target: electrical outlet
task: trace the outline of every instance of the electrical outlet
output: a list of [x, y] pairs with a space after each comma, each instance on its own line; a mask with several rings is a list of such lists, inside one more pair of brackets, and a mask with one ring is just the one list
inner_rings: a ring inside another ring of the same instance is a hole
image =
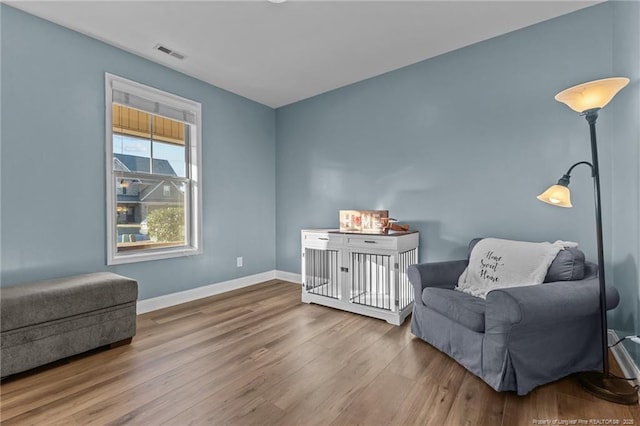
[[237, 257], [237, 267], [243, 267], [243, 257]]

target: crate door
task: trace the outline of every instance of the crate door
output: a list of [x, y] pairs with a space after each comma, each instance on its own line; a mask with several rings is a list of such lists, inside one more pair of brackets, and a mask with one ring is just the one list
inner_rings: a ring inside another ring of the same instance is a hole
[[336, 250], [326, 249], [322, 249], [304, 248], [304, 269], [303, 274], [305, 290], [307, 293], [319, 295], [336, 299], [340, 299], [341, 293], [339, 278], [340, 266], [340, 252]]
[[411, 249], [399, 254], [398, 259], [398, 297], [397, 299], [398, 311], [401, 311], [408, 307], [414, 300], [414, 290], [408, 278], [407, 271], [408, 266], [418, 263], [418, 253], [417, 249]]
[[349, 278], [349, 302], [362, 305], [390, 311], [395, 311], [395, 288], [396, 277], [395, 256], [388, 253], [371, 251], [364, 252], [360, 252], [356, 250], [349, 250], [349, 267], [350, 271]]
[[401, 312], [413, 302], [414, 293], [406, 272], [408, 266], [417, 262], [417, 250], [413, 249], [400, 253], [394, 253], [369, 251], [365, 253], [356, 251], [349, 251], [349, 288], [350, 302], [393, 312]]

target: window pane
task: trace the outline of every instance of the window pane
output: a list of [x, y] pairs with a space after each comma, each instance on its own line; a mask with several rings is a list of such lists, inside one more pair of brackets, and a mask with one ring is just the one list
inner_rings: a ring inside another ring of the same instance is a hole
[[151, 140], [132, 137], [118, 134], [113, 134], [113, 157], [114, 155], [113, 168], [114, 171], [125, 171], [150, 173]]
[[153, 140], [154, 175], [155, 174], [160, 174], [183, 177], [186, 177], [186, 163], [185, 146], [168, 143], [160, 142]]
[[119, 177], [115, 181], [116, 195], [117, 252], [181, 246], [187, 245], [185, 226], [185, 204], [186, 184], [154, 177], [142, 179], [125, 178]]
[[186, 142], [187, 133], [185, 124], [174, 120], [158, 116], [120, 105], [113, 105], [113, 143], [114, 161], [113, 170], [118, 171], [128, 171], [140, 173], [148, 173], [172, 176], [187, 177], [186, 170]]

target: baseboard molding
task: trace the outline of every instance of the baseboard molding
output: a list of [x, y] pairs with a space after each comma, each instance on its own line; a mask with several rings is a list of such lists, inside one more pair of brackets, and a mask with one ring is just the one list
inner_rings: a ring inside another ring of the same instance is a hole
[[[271, 280], [276, 279], [277, 271], [273, 270], [266, 272], [212, 284], [183, 291], [160, 296], [148, 299], [141, 300], [137, 302], [137, 314], [141, 314], [161, 309], [226, 292], [254, 285]], [[281, 277], [277, 279], [286, 279]]]
[[295, 283], [300, 284], [302, 284], [302, 278], [301, 274], [298, 274], [284, 271], [276, 270], [275, 272], [276, 276], [276, 279], [278, 279]]
[[[640, 369], [634, 362], [627, 350], [622, 344], [619, 344], [610, 349], [613, 354], [625, 377], [636, 377], [635, 384], [640, 384]], [[609, 329], [608, 332], [609, 345], [616, 343], [620, 338], [614, 330]]]

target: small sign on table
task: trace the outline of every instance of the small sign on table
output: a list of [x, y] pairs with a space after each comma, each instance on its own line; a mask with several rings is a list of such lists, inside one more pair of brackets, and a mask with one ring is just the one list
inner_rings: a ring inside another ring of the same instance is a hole
[[380, 234], [384, 233], [385, 219], [388, 219], [388, 210], [340, 210], [340, 232], [360, 233], [371, 234]]

